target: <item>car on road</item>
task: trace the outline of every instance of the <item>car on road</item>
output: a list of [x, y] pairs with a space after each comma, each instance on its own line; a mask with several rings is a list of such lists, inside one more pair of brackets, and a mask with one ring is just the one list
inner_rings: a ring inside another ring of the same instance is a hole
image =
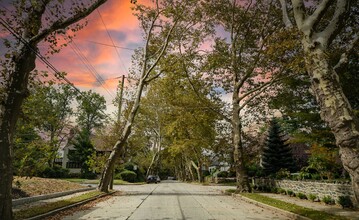
[[161, 181], [160, 180], [159, 176], [155, 175], [149, 175], [147, 178], [146, 182], [149, 183], [156, 183], [156, 184]]

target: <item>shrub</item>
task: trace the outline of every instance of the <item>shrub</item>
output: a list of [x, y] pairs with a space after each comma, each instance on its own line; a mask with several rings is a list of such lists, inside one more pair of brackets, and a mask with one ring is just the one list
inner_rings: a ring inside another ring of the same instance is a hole
[[353, 205], [353, 203], [350, 197], [348, 196], [339, 196], [339, 200], [338, 198], [337, 203], [341, 205], [343, 209], [346, 208], [351, 208], [355, 207]]
[[262, 167], [256, 164], [252, 164], [254, 165], [249, 165], [247, 168], [248, 176], [251, 177], [260, 177], [264, 176], [263, 169]]
[[279, 194], [284, 194], [285, 195], [286, 194], [286, 190], [281, 188], [279, 188], [278, 191]]
[[275, 175], [276, 179], [289, 179], [290, 177], [290, 171], [287, 169], [283, 169], [283, 168], [279, 170]]
[[308, 197], [309, 200], [314, 201], [317, 199], [317, 195], [311, 194], [309, 194]]
[[126, 162], [128, 163], [123, 164], [125, 170], [134, 171], [136, 170], [134, 170], [135, 164], [131, 162]]
[[39, 175], [40, 177], [49, 178], [64, 178], [68, 177], [69, 173], [69, 170], [61, 167], [62, 166], [55, 165], [52, 167], [46, 167]]
[[287, 190], [287, 195], [291, 196], [295, 196], [293, 191], [291, 190]]
[[224, 177], [224, 178], [228, 176], [228, 172], [226, 171], [221, 171], [217, 173], [217, 177]]
[[279, 188], [273, 187], [271, 189], [270, 187], [270, 192], [273, 193], [279, 193], [278, 190], [279, 192]]
[[297, 197], [301, 199], [307, 199], [307, 196], [304, 194], [299, 192], [298, 194], [297, 192]]
[[135, 172], [127, 170], [122, 171], [120, 174], [119, 174], [122, 180], [129, 182], [135, 182], [137, 175]]
[[122, 179], [120, 173], [116, 173], [114, 176], [114, 179], [118, 180]]
[[333, 199], [329, 196], [325, 196], [320, 200], [322, 201], [326, 204], [334, 204], [335, 203], [334, 199]]

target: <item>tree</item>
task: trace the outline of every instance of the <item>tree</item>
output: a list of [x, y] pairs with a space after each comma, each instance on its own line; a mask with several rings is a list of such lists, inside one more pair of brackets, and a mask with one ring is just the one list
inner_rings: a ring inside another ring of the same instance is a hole
[[[13, 173], [12, 168], [12, 146], [14, 135], [14, 131], [19, 115], [22, 103], [28, 94], [28, 85], [33, 75], [30, 73], [35, 69], [35, 65], [36, 56], [39, 54], [37, 45], [41, 42], [46, 41], [49, 43], [50, 52], [58, 52], [58, 47], [57, 36], [70, 28], [75, 32], [84, 26], [80, 24], [72, 25], [84, 18], [105, 2], [107, 0], [96, 0], [84, 2], [82, 1], [73, 2], [71, 7], [63, 7], [66, 1], [55, 1], [46, 0], [42, 1], [14, 1], [9, 13], [2, 11], [0, 13], [8, 13], [0, 18], [0, 24], [11, 33], [16, 40], [10, 39], [5, 39], [5, 45], [8, 49], [5, 57], [1, 59], [0, 91], [2, 91], [0, 97], [0, 177], [0, 216], [5, 219], [13, 219], [11, 196], [12, 177]], [[47, 11], [51, 11], [51, 14], [46, 14]]]
[[48, 166], [52, 167], [60, 146], [65, 141], [69, 134], [70, 128], [70, 118], [73, 112], [71, 105], [75, 95], [75, 93], [71, 86], [66, 84], [60, 84], [56, 85], [51, 82], [48, 84], [35, 84], [32, 90], [32, 94], [26, 98], [22, 107], [22, 117], [25, 117], [26, 121], [34, 126], [38, 133], [42, 135], [42, 139], [48, 144], [49, 148], [47, 152], [48, 156]]
[[268, 39], [278, 31], [277, 21], [278, 23], [276, 7], [264, 1], [249, 1], [240, 3], [234, 0], [213, 1], [208, 2], [208, 16], [214, 17], [214, 23], [223, 28], [227, 36], [226, 38], [220, 37], [215, 38], [213, 49], [212, 53], [208, 56], [206, 70], [212, 78], [211, 84], [215, 87], [220, 87], [222, 93], [231, 95], [230, 111], [223, 115], [226, 120], [232, 127], [232, 139], [233, 161], [236, 172], [237, 186], [237, 191], [251, 191], [245, 164], [245, 157], [242, 142], [242, 127], [245, 116], [243, 113], [244, 109], [256, 98], [260, 98], [262, 93], [270, 86], [278, 80], [285, 71], [285, 68], [272, 61], [273, 56], [267, 56], [268, 52], [269, 43]]
[[268, 175], [272, 175], [277, 173], [281, 169], [292, 170], [294, 165], [291, 150], [288, 144], [285, 144], [286, 140], [283, 139], [283, 134], [282, 136], [280, 126], [274, 117], [270, 122], [269, 130], [265, 146], [264, 147], [262, 157], [262, 165], [267, 176]]
[[13, 166], [14, 168], [14, 173], [19, 176], [25, 176], [30, 177], [35, 176], [41, 173], [48, 166], [48, 162], [49, 154], [51, 154], [51, 147], [40, 136], [36, 130], [32, 122], [27, 121], [27, 119], [22, 117], [17, 123], [16, 130], [14, 136], [13, 150], [14, 160]]
[[[207, 160], [207, 156], [203, 153], [212, 150], [216, 136], [216, 123], [219, 115], [210, 110], [210, 108], [217, 108], [216, 103], [209, 99], [209, 95], [210, 91], [204, 86], [205, 82], [198, 78], [191, 80], [191, 84], [187, 79], [187, 76], [181, 65], [175, 65], [170, 68], [172, 72], [166, 72], [164, 76], [152, 84], [144, 100], [140, 110], [140, 114], [141, 118], [146, 118], [145, 122], [147, 131], [139, 134], [153, 134], [161, 149], [155, 150], [153, 164], [158, 164], [159, 156], [155, 157], [161, 153], [161, 160], [165, 158], [162, 154], [164, 149], [169, 148], [168, 151], [175, 157], [184, 159], [183, 163], [187, 165], [188, 172], [194, 168], [197, 175], [195, 179], [202, 182], [203, 178], [201, 167]], [[201, 89], [194, 92], [191, 87], [193, 85]], [[173, 59], [179, 60], [181, 57], [173, 57]], [[207, 102], [207, 106], [203, 106], [203, 102]], [[173, 160], [171, 157], [167, 160]]]
[[102, 174], [100, 183], [98, 187], [100, 191], [108, 192], [108, 188], [114, 168], [115, 162], [124, 146], [131, 132], [136, 115], [139, 108], [142, 94], [144, 87], [162, 74], [163, 70], [157, 68], [159, 63], [167, 53], [168, 49], [172, 42], [172, 38], [178, 27], [186, 18], [193, 17], [191, 14], [196, 3], [197, 2], [192, 0], [180, 1], [157, 1], [153, 1], [155, 7], [140, 5], [136, 5], [135, 10], [135, 14], [138, 18], [142, 29], [144, 33], [145, 44], [143, 48], [135, 53], [134, 58], [137, 69], [134, 69], [132, 73], [137, 80], [136, 89], [132, 107], [126, 121], [126, 123], [106, 163], [106, 165]]
[[77, 97], [77, 99], [79, 103], [77, 110], [77, 123], [86, 134], [90, 135], [92, 131], [94, 128], [98, 128], [102, 126], [105, 119], [106, 119], [106, 115], [103, 110], [106, 110], [106, 102], [104, 97], [97, 93], [91, 91], [83, 92]]
[[90, 136], [87, 132], [89, 131], [85, 130], [84, 130], [80, 132], [79, 133], [72, 142], [73, 145], [75, 150], [71, 151], [70, 152], [68, 156], [71, 161], [75, 161], [76, 162], [81, 163], [81, 178], [88, 178], [90, 179], [94, 177], [94, 173], [91, 170], [89, 166], [88, 162], [90, 158], [95, 151], [93, 144], [91, 143]]
[[[341, 158], [344, 167], [351, 177], [355, 198], [359, 203], [359, 121], [342, 89], [336, 69], [346, 62], [348, 54], [358, 42], [358, 30], [357, 17], [358, 2], [354, 1], [346, 0], [329, 1], [325, 0], [319, 2], [313, 6], [306, 7], [303, 0], [292, 0], [292, 6], [294, 15], [295, 27], [301, 32], [301, 43], [304, 51], [305, 65], [307, 71], [310, 77], [311, 84], [311, 88], [319, 104], [321, 112], [321, 118], [326, 122], [331, 129], [335, 137], [337, 146], [339, 146]], [[332, 65], [329, 61], [328, 51], [334, 40], [338, 37], [341, 32], [348, 36], [346, 43], [342, 43], [344, 52], [336, 65]], [[293, 25], [289, 16], [287, 4], [286, 0], [281, 0], [283, 16], [283, 21], [287, 28], [292, 28]], [[345, 21], [353, 21], [351, 27], [349, 22]]]

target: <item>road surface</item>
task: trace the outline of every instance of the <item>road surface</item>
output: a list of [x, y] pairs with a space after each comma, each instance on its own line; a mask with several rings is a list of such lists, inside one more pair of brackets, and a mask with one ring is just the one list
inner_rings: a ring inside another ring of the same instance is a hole
[[110, 199], [100, 203], [88, 210], [77, 212], [72, 215], [62, 218], [65, 220], [85, 219], [138, 220], [154, 219], [159, 220], [183, 219], [194, 220], [223, 220], [238, 219], [249, 220], [272, 219], [288, 219], [288, 218], [273, 212], [222, 194], [220, 190], [231, 187], [217, 186], [204, 186], [200, 185], [183, 183], [174, 181], [163, 181], [158, 184], [115, 186], [115, 189], [123, 191], [123, 195], [114, 197]]

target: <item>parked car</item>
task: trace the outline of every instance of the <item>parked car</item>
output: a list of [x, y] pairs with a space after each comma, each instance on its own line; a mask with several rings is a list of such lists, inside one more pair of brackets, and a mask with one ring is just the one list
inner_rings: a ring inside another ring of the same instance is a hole
[[156, 185], [158, 181], [159, 182], [157, 178], [158, 177], [154, 175], [150, 175], [147, 177], [147, 181], [145, 182], [150, 183], [156, 183]]

